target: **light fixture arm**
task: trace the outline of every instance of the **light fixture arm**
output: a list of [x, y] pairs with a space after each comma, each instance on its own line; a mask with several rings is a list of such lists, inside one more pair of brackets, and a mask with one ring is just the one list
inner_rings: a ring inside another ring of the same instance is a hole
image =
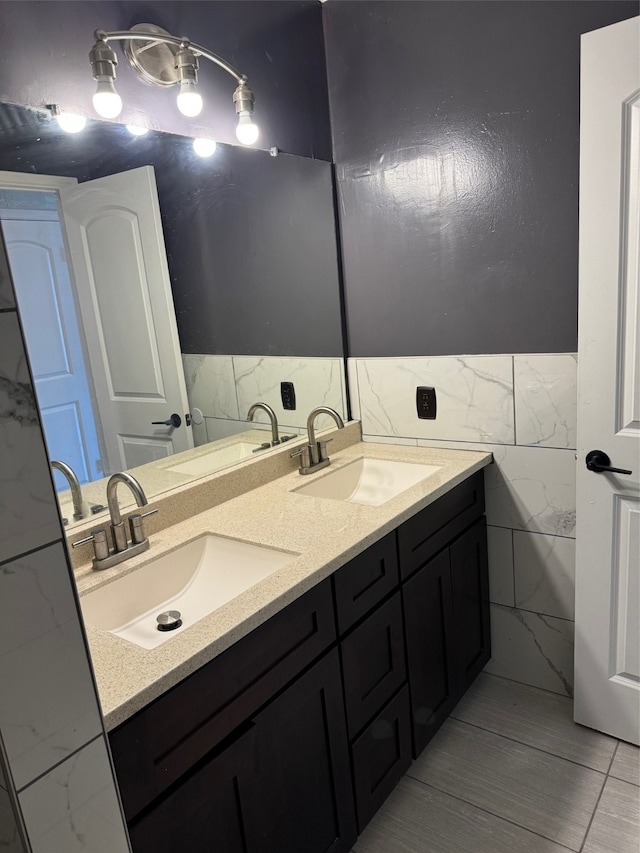
[[160, 42], [174, 45], [178, 47], [185, 47], [192, 51], [198, 57], [202, 56], [220, 67], [230, 75], [236, 79], [239, 84], [247, 83], [247, 76], [239, 72], [223, 59], [199, 45], [192, 43], [188, 38], [156, 33], [146, 33], [142, 31], [106, 31], [97, 29], [94, 34], [96, 41], [106, 43], [110, 41], [139, 41]]

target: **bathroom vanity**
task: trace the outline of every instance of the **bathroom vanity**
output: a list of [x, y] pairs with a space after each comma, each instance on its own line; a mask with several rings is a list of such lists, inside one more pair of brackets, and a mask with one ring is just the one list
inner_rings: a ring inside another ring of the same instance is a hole
[[439, 471], [379, 506], [366, 506], [300, 494], [301, 478], [294, 471], [176, 527], [185, 542], [207, 530], [291, 550], [292, 561], [246, 594], [150, 652], [87, 625], [116, 770], [134, 853], [181, 850], [262, 853], [345, 853], [415, 758], [423, 749], [490, 656], [487, 562], [482, 468], [492, 460], [489, 454], [357, 443], [336, 454], [329, 472], [362, 457], [435, 464]]

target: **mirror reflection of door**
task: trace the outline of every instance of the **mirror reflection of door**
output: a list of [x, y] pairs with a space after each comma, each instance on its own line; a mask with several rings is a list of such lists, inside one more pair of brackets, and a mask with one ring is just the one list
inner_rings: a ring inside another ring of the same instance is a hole
[[[24, 324], [50, 456], [72, 465], [82, 482], [154, 461], [193, 447], [192, 435], [183, 418], [179, 428], [152, 423], [166, 420], [172, 412], [187, 413], [188, 405], [153, 169], [146, 167], [80, 184], [59, 179], [63, 184], [57, 192], [17, 191], [19, 196], [42, 199], [30, 207], [51, 207], [32, 222], [2, 217], [10, 263]], [[67, 396], [53, 397], [51, 373], [67, 383]], [[44, 343], [47, 337], [55, 343], [56, 359], [51, 358]], [[2, 190], [3, 204], [10, 204], [10, 190]], [[77, 315], [79, 322], [67, 321], [68, 310]], [[79, 381], [83, 361], [86, 366], [84, 385]]]
[[[146, 166], [61, 188], [60, 194], [62, 209], [73, 269], [110, 473], [144, 465], [193, 448], [192, 430], [186, 422], [188, 402], [153, 166]], [[163, 425], [173, 412], [181, 415], [180, 427]]]
[[[103, 477], [103, 463], [95, 417], [89, 378], [87, 374], [82, 332], [78, 319], [55, 193], [8, 190], [2, 192], [1, 220], [24, 330], [28, 342], [30, 357], [50, 458], [64, 461], [71, 466], [82, 484]], [[56, 487], [59, 492], [69, 488], [68, 482], [59, 472], [55, 472]]]

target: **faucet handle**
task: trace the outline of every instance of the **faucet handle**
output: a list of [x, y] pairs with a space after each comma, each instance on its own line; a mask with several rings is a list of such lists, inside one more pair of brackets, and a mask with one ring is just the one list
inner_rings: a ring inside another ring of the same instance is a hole
[[317, 444], [318, 444], [319, 461], [324, 461], [328, 460], [328, 456], [326, 447], [329, 442], [333, 441], [333, 438], [329, 438], [324, 440], [318, 440]]
[[300, 457], [300, 470], [310, 467], [311, 463], [311, 446], [307, 444], [290, 454], [290, 458]]
[[139, 544], [145, 541], [147, 537], [144, 531], [143, 519], [158, 512], [157, 508], [142, 514], [136, 513], [129, 516], [129, 524], [131, 539], [133, 545]]
[[107, 534], [105, 529], [101, 528], [93, 531], [91, 535], [72, 543], [72, 547], [74, 548], [87, 543], [92, 542], [94, 546], [94, 555], [95, 559], [105, 559], [109, 554], [109, 547], [107, 539]]

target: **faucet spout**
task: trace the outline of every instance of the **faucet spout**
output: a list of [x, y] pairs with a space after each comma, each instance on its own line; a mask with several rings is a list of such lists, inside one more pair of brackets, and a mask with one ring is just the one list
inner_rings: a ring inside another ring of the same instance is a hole
[[344, 423], [340, 415], [332, 408], [324, 406], [320, 406], [312, 410], [309, 415], [307, 420], [308, 442], [311, 449], [312, 461], [317, 462], [318, 458], [314, 458], [314, 452], [317, 456], [317, 443], [315, 435], [315, 421], [318, 415], [323, 414], [331, 416], [336, 423], [339, 429], [344, 429]]
[[135, 497], [138, 508], [147, 505], [148, 501], [141, 485], [132, 475], [126, 472], [120, 472], [111, 476], [107, 485], [107, 501], [112, 525], [119, 525], [122, 521], [117, 495], [117, 490], [120, 483], [127, 485]]
[[280, 443], [277, 419], [275, 412], [268, 404], [261, 402], [257, 402], [250, 407], [247, 417], [247, 421], [253, 421], [254, 414], [259, 410], [265, 411], [269, 417], [271, 425], [272, 437], [272, 444], [276, 445]]
[[57, 470], [65, 476], [69, 484], [73, 503], [73, 516], [76, 521], [83, 519], [85, 514], [84, 511], [81, 487], [77, 476], [72, 468], [68, 464], [61, 461], [53, 460], [50, 463], [52, 469]]

